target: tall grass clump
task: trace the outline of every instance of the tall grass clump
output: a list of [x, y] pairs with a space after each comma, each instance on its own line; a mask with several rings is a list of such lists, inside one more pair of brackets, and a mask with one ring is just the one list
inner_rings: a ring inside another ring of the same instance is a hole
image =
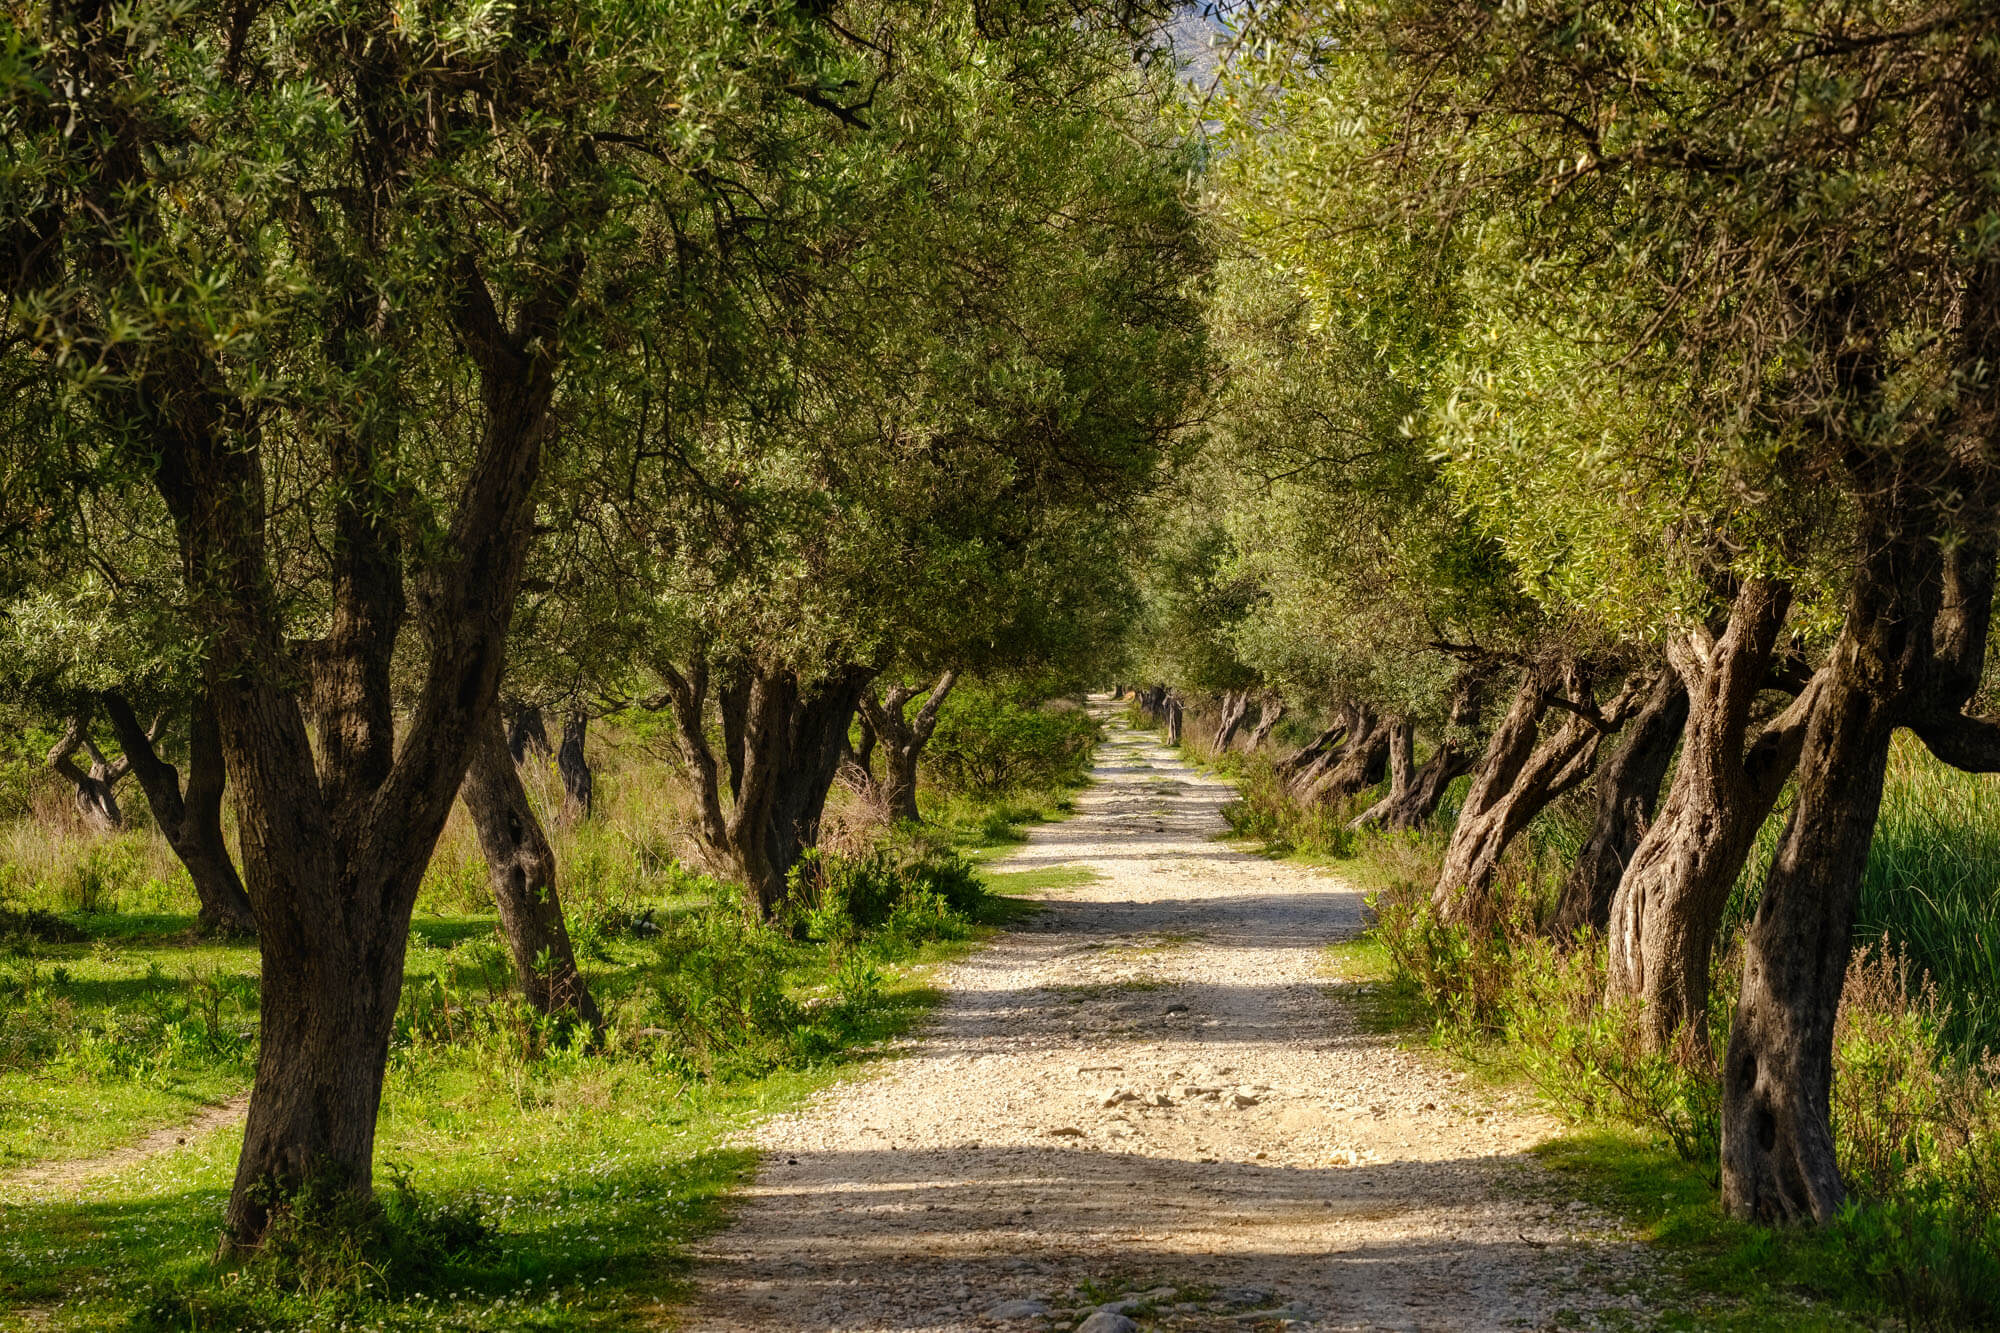
[[1864, 940], [1889, 936], [1918, 972], [1929, 976], [1951, 1007], [1942, 1038], [1969, 1058], [2000, 1047], [2000, 776], [1963, 773], [1937, 761], [1906, 735], [1894, 748], [1882, 809], [1863, 884], [1856, 931]]

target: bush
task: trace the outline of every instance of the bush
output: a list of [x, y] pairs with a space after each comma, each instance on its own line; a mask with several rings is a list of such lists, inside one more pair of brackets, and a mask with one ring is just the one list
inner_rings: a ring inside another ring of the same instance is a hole
[[1099, 732], [1097, 722], [1079, 709], [1056, 707], [1030, 708], [993, 693], [962, 689], [948, 699], [925, 755], [932, 780], [947, 790], [985, 795], [1079, 784], [1085, 779]]

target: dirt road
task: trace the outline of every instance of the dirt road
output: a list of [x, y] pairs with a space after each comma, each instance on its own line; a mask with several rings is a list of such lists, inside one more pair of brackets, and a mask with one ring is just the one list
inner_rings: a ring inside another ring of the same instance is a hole
[[707, 1243], [683, 1326], [704, 1333], [745, 1330], [1172, 1329], [1489, 1329], [1594, 1324], [1602, 1313], [1644, 1323], [1621, 1290], [1645, 1269], [1644, 1251], [1587, 1206], [1567, 1200], [1524, 1150], [1553, 1131], [1552, 1123], [1472, 1091], [1438, 1061], [1362, 1030], [1349, 992], [1327, 978], [1323, 947], [1360, 929], [1361, 896], [1335, 876], [1250, 855], [1214, 841], [1230, 789], [1192, 771], [1150, 737], [1115, 726], [1075, 819], [1039, 830], [1008, 869], [1079, 865], [1097, 873], [1093, 883], [1055, 893], [1042, 914], [942, 976], [949, 999], [908, 1056], [756, 1131], [765, 1162], [732, 1227]]

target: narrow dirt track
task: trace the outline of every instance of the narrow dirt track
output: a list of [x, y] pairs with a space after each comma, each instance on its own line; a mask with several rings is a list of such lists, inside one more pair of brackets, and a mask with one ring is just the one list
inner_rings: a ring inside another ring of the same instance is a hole
[[1041, 915], [940, 977], [949, 995], [933, 1025], [878, 1076], [843, 1085], [755, 1132], [764, 1165], [741, 1199], [736, 1224], [704, 1246], [696, 1299], [675, 1322], [698, 1333], [746, 1330], [1074, 1329], [1126, 1333], [1131, 1329], [1488, 1329], [1646, 1322], [1636, 1306], [1645, 1253], [1606, 1218], [1567, 1198], [1525, 1152], [1554, 1125], [1469, 1090], [1438, 1062], [1363, 1031], [1347, 994], [1324, 975], [1322, 947], [1361, 928], [1361, 896], [1336, 877], [1247, 855], [1214, 842], [1229, 787], [1196, 774], [1148, 737], [1115, 725], [1075, 819], [1039, 830], [1007, 868], [1089, 867], [1096, 881], [1052, 896]]

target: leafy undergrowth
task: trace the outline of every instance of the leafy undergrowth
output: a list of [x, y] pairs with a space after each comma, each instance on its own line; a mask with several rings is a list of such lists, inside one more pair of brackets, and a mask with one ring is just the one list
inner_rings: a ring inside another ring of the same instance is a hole
[[[0, 1189], [0, 1326], [100, 1330], [623, 1328], [660, 1319], [685, 1290], [687, 1245], [725, 1217], [728, 1193], [755, 1163], [735, 1133], [751, 1119], [794, 1104], [913, 1027], [936, 1001], [925, 971], [1028, 909], [1020, 898], [1074, 881], [1056, 873], [983, 870], [974, 861], [1019, 840], [1022, 824], [1062, 814], [1062, 794], [945, 803], [931, 829], [902, 831], [863, 851], [811, 858], [796, 879], [797, 912], [784, 931], [751, 926], [728, 887], [661, 862], [636, 886], [632, 856], [609, 845], [568, 905], [580, 962], [612, 1021], [609, 1039], [594, 1049], [540, 1022], [515, 1000], [513, 976], [489, 916], [450, 911], [473, 891], [446, 862], [415, 923], [378, 1134], [376, 1208], [296, 1199], [263, 1253], [247, 1261], [220, 1262], [215, 1249], [241, 1131], [228, 1129], [89, 1183], [81, 1194]], [[0, 1164], [93, 1155], [247, 1086], [255, 1054], [256, 950], [194, 937], [187, 915], [65, 914], [59, 939], [15, 933], [0, 967]]]
[[[1630, 1015], [1604, 1006], [1602, 947], [1554, 948], [1524, 915], [1479, 932], [1436, 924], [1419, 892], [1398, 893], [1375, 896], [1376, 926], [1365, 944], [1342, 946], [1338, 974], [1373, 980], [1362, 1013], [1377, 1028], [1419, 1033], [1489, 1079], [1528, 1085], [1573, 1128], [1540, 1151], [1546, 1162], [1571, 1176], [1578, 1191], [1613, 1205], [1662, 1248], [1671, 1268], [1672, 1328], [1871, 1327], [1886, 1317], [1911, 1328], [1994, 1327], [2000, 1317], [2000, 1065], [1966, 1065], [1947, 1037], [1950, 1014], [1934, 987], [1912, 978], [1908, 961], [1886, 943], [1862, 952], [1851, 967], [1836, 1029], [1835, 1142], [1853, 1200], [1832, 1226], [1773, 1229], [1727, 1219], [1719, 1201], [1720, 1091], [1714, 1060], [1695, 1047], [1667, 1056], [1645, 1050]], [[1711, 1001], [1710, 1048], [1722, 1049], [1735, 985], [1726, 964]]]

